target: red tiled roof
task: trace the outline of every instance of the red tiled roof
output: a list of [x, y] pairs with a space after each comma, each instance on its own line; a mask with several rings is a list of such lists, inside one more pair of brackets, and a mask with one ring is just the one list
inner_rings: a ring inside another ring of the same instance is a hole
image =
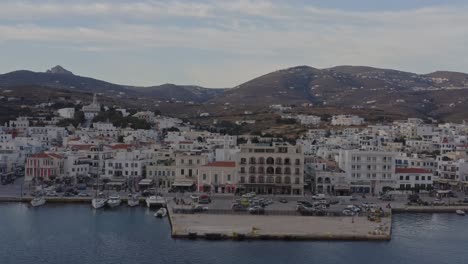
[[30, 157], [32, 158], [60, 158], [58, 159], [64, 158], [60, 155], [55, 153], [38, 153], [40, 154], [36, 154], [32, 156]]
[[235, 167], [236, 163], [232, 161], [215, 161], [217, 162], [212, 162], [205, 165], [203, 166], [208, 167]]
[[426, 169], [420, 168], [396, 168], [395, 171], [397, 173], [431, 173], [431, 171]]
[[112, 149], [127, 149], [133, 147], [133, 145], [129, 144], [118, 144], [110, 146]]

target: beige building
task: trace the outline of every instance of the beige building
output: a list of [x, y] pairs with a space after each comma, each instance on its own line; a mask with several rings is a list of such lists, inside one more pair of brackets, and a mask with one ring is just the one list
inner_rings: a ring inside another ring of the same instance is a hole
[[238, 175], [239, 179], [238, 186], [242, 191], [249, 192], [255, 192], [259, 194], [301, 195], [303, 195], [304, 185], [304, 154], [301, 146], [295, 146], [285, 143], [268, 143], [266, 144], [247, 144], [241, 145], [237, 160], [238, 166]]
[[215, 161], [202, 166], [199, 169], [197, 184], [199, 192], [229, 193], [234, 193], [236, 189], [237, 178], [236, 175], [236, 163], [232, 161]]

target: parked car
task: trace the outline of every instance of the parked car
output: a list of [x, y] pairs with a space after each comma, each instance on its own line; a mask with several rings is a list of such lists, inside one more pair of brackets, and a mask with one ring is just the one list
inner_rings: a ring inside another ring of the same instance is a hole
[[211, 203], [211, 199], [210, 196], [206, 195], [200, 195], [199, 200], [198, 198], [198, 203], [201, 204], [206, 204]]
[[234, 203], [231, 207], [232, 210], [237, 211], [245, 211], [246, 209], [247, 208], [243, 206], [243, 205], [235, 203], [235, 205]]
[[356, 213], [353, 211], [347, 208], [343, 210], [342, 213], [343, 215], [348, 216], [354, 216]]
[[195, 211], [193, 212], [197, 212], [208, 211], [209, 209], [208, 207], [200, 205], [196, 205], [198, 206], [195, 206], [193, 210]]
[[81, 192], [77, 194], [79, 195], [77, 196], [82, 197], [87, 197], [91, 196], [87, 193]]
[[264, 214], [265, 211], [263, 207], [259, 206], [252, 206], [254, 207], [249, 207], [248, 209], [249, 213], [254, 214]]
[[57, 197], [58, 196], [57, 192], [53, 191], [48, 191], [47, 193], [46, 191], [46, 196], [53, 197]]
[[288, 203], [288, 201], [284, 198], [282, 198], [278, 201], [281, 203]]
[[313, 195], [312, 198], [312, 199], [316, 200], [323, 199], [327, 198], [325, 196], [325, 194], [315, 194], [317, 195]]
[[249, 192], [251, 193], [247, 193], [241, 196], [244, 198], [253, 198], [257, 195], [256, 194], [255, 192]]

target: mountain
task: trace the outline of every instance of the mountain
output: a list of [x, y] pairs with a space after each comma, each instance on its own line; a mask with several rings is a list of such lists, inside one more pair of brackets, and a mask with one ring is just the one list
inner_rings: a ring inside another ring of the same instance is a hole
[[147, 87], [136, 87], [132, 89], [132, 90], [154, 98], [158, 98], [160, 100], [165, 100], [184, 101], [188, 102], [190, 101], [198, 103], [202, 103], [215, 98], [223, 93], [226, 89], [205, 88], [197, 86], [187, 85], [163, 84], [163, 85]]
[[22, 70], [12, 72], [4, 74], [0, 74], [0, 87], [7, 87], [11, 88], [21, 86], [30, 86], [47, 87], [61, 89], [67, 89], [82, 92], [100, 93], [112, 97], [119, 97], [123, 98], [127, 96], [136, 97], [148, 97], [155, 100], [191, 101], [201, 103], [211, 99], [222, 93], [223, 89], [212, 89], [195, 86], [167, 84], [157, 86], [145, 87], [135, 87], [115, 84], [83, 76], [75, 75], [61, 66], [58, 65], [44, 72], [37, 72]]
[[[189, 85], [166, 84], [147, 87], [136, 87], [115, 84], [91, 78], [76, 75], [60, 66], [56, 66], [44, 72], [35, 72], [23, 70], [0, 74], [0, 88], [13, 90], [17, 87], [44, 87], [91, 94], [95, 92], [100, 93], [110, 100], [114, 99], [121, 102], [127, 101], [140, 107], [150, 109], [156, 107], [154, 101], [162, 101], [157, 107], [170, 113], [186, 113], [185, 117], [198, 116], [197, 112], [210, 112], [219, 116], [229, 116], [236, 112], [243, 112], [247, 109], [255, 111], [263, 111], [271, 104], [293, 105], [312, 104], [312, 108], [298, 108], [301, 112], [314, 114], [354, 113], [380, 117], [387, 115], [393, 118], [404, 118], [410, 116], [459, 121], [468, 118], [468, 74], [457, 72], [441, 71], [425, 74], [419, 74], [389, 69], [382, 69], [364, 66], [353, 66], [345, 65], [322, 69], [307, 66], [299, 66], [276, 71], [258, 77], [229, 89], [212, 89]], [[55, 93], [48, 90], [48, 94]]]
[[59, 65], [56, 66], [46, 71], [46, 73], [53, 74], [62, 74], [73, 75], [73, 73], [72, 72], [67, 70], [61, 66]]
[[317, 108], [323, 108], [339, 110], [359, 109], [373, 111], [381, 111], [399, 116], [413, 116], [443, 118], [468, 118], [468, 107], [462, 107], [468, 103], [468, 74], [452, 72], [436, 72], [428, 74], [419, 74], [389, 69], [382, 69], [363, 66], [341, 66], [325, 69], [318, 69], [307, 66], [298, 66], [269, 73], [249, 81], [227, 91], [209, 102], [216, 104], [240, 104], [244, 106], [253, 106], [277, 104], [295, 105], [303, 103], [311, 103]]
[[0, 86], [6, 87], [25, 86], [39, 86], [63, 89], [69, 89], [87, 92], [94, 92], [108, 94], [117, 94], [120, 92], [125, 93], [132, 92], [124, 86], [118, 85], [95, 79], [76, 75], [60, 66], [57, 66], [45, 72], [35, 72], [24, 70], [20, 70], [0, 75]]

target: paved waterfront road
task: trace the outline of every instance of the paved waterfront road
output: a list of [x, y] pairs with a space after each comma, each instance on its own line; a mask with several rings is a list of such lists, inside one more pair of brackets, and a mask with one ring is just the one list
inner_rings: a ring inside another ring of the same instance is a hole
[[11, 204], [1, 203], [0, 208], [0, 235], [2, 243], [0, 247], [0, 264], [98, 264], [135, 263], [148, 264], [171, 263], [179, 264], [198, 263], [253, 264], [260, 263], [270, 264], [281, 263], [359, 264], [368, 263], [391, 264], [397, 263], [452, 264], [467, 264], [468, 255], [466, 250], [468, 217], [461, 217], [454, 214], [402, 214], [394, 215], [393, 239], [389, 242], [295, 242], [273, 241], [240, 242], [226, 241], [203, 241], [171, 240], [167, 219], [156, 219], [145, 207], [135, 208], [122, 207], [115, 210], [94, 211], [87, 205], [49, 205], [39, 208], [31, 208], [25, 204]]

